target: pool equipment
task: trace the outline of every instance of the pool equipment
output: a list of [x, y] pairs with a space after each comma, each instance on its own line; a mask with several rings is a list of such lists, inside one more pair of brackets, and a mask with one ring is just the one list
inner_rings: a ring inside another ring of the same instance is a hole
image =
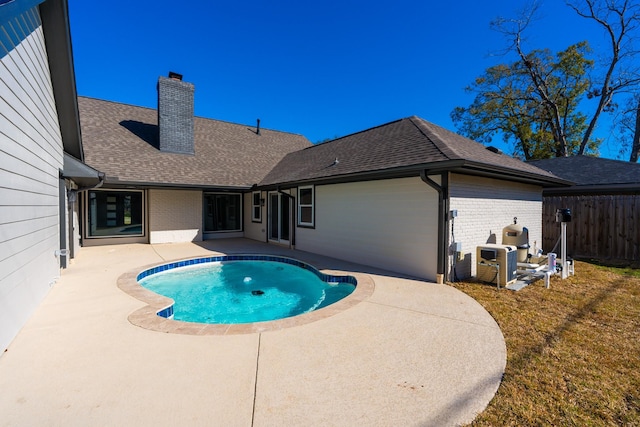
[[569, 274], [573, 275], [573, 261], [569, 262], [568, 258], [566, 246], [566, 231], [567, 223], [571, 221], [572, 217], [571, 214], [571, 210], [567, 208], [557, 209], [556, 214], [556, 221], [561, 223], [561, 267], [562, 265], [561, 275], [562, 279], [568, 278]]
[[506, 286], [515, 282], [517, 278], [517, 251], [515, 246], [491, 244], [487, 244], [482, 246], [478, 246], [476, 256], [478, 261], [477, 270], [477, 279], [481, 281], [496, 284], [499, 289], [501, 285]]
[[503, 228], [502, 239], [502, 244], [516, 246], [517, 248], [517, 263], [526, 263], [530, 257], [529, 252], [530, 245], [529, 244], [529, 233], [527, 228], [517, 224], [517, 217], [514, 217], [513, 223]]
[[[560, 238], [552, 250], [545, 257], [541, 252], [533, 254], [529, 254], [529, 230], [518, 223], [518, 218], [514, 217], [512, 223], [502, 229], [502, 246], [509, 246], [517, 248], [517, 280], [513, 279], [515, 283], [508, 288], [512, 289], [519, 289], [540, 278], [544, 278], [546, 288], [549, 289], [550, 277], [559, 272], [563, 279], [574, 274], [573, 263], [567, 255], [567, 223], [571, 221], [571, 209], [557, 209], [556, 214], [556, 222], [560, 222], [562, 227]], [[500, 262], [489, 260], [478, 251], [478, 277], [481, 281], [487, 274], [485, 266], [500, 265]], [[560, 243], [560, 255], [554, 252]]]

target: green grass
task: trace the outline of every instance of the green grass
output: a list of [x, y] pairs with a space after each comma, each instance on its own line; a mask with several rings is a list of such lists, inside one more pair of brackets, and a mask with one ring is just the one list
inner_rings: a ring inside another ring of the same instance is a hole
[[473, 297], [490, 312], [502, 329], [507, 347], [507, 364], [502, 383], [496, 395], [482, 414], [473, 422], [473, 426], [526, 426], [530, 425], [587, 426], [603, 426], [607, 425], [640, 426], [640, 271], [627, 268], [612, 268], [576, 261], [576, 275], [564, 280], [557, 277], [552, 278], [550, 289], [545, 289], [541, 280], [518, 292], [514, 292], [479, 283], [461, 282], [452, 285]]

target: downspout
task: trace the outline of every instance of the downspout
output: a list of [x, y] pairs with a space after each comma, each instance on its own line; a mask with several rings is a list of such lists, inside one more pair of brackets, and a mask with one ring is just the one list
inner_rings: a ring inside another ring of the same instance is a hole
[[278, 193], [288, 198], [291, 202], [289, 208], [290, 212], [289, 217], [290, 234], [289, 243], [289, 250], [295, 245], [295, 230], [294, 225], [295, 203], [295, 197], [283, 191], [278, 187], [277, 190]]
[[448, 236], [447, 232], [448, 224], [448, 207], [449, 203], [448, 192], [448, 173], [445, 172], [441, 173], [441, 184], [438, 184], [427, 176], [427, 171], [423, 170], [420, 175], [421, 180], [438, 192], [438, 226], [437, 249], [437, 273], [436, 282], [441, 284], [448, 279], [447, 268], [447, 242]]

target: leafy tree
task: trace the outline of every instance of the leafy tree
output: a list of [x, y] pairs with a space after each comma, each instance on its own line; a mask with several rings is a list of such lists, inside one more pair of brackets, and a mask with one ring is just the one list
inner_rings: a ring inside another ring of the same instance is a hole
[[[471, 138], [488, 143], [495, 134], [501, 134], [504, 141], [513, 145], [515, 154], [527, 160], [574, 154], [579, 150], [586, 124], [586, 117], [577, 110], [578, 103], [587, 92], [590, 84], [587, 75], [594, 62], [585, 58], [589, 49], [586, 41], [574, 45], [554, 55], [548, 50], [536, 50], [521, 56], [519, 60], [509, 64], [501, 64], [491, 67], [465, 90], [477, 94], [470, 107], [457, 107], [452, 113], [452, 118], [461, 133]], [[593, 151], [597, 148], [595, 143], [587, 147]]]
[[[505, 141], [514, 144], [516, 154], [528, 159], [577, 154], [596, 154], [600, 141], [594, 139], [593, 134], [602, 113], [615, 111], [618, 105], [613, 98], [640, 93], [640, 64], [635, 61], [639, 53], [633, 46], [640, 24], [640, 4], [635, 0], [568, 0], [567, 4], [580, 16], [592, 20], [603, 28], [610, 41], [610, 52], [597, 52], [605, 61], [596, 63], [588, 58], [589, 48], [587, 42], [581, 42], [553, 55], [547, 49], [528, 52], [523, 48], [523, 35], [536, 15], [538, 5], [534, 2], [515, 19], [498, 18], [491, 24], [494, 29], [504, 34], [509, 44], [504, 53], [516, 54], [516, 62], [491, 67], [466, 90], [477, 93], [470, 108], [458, 107], [451, 114], [461, 133], [481, 141], [490, 141], [493, 135], [500, 133]], [[595, 109], [587, 115], [578, 109], [580, 103], [585, 97], [597, 101]]]

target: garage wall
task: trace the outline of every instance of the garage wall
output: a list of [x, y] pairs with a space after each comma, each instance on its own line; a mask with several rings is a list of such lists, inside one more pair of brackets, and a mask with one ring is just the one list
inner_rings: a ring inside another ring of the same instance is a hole
[[59, 262], [54, 253], [60, 247], [59, 208], [59, 172], [63, 167], [63, 146], [48, 65], [47, 54], [38, 9], [35, 7], [7, 21], [0, 21], [0, 33], [13, 35], [3, 39], [0, 55], [0, 351], [6, 348], [38, 305], [60, 273]]
[[315, 186], [315, 229], [297, 227], [296, 249], [317, 253], [430, 280], [435, 280], [437, 256], [437, 218], [438, 200], [436, 192], [416, 177], [399, 179]]
[[[514, 216], [518, 218], [518, 223], [529, 229], [529, 237], [532, 253], [535, 242], [538, 248], [542, 248], [542, 187], [538, 186], [480, 177], [455, 174], [451, 174], [449, 182], [450, 210], [458, 210], [458, 217], [453, 220], [453, 232], [449, 226], [449, 242], [458, 241], [462, 243], [463, 261], [455, 263], [456, 276], [460, 279], [476, 275], [476, 247], [488, 243], [502, 244], [502, 229], [513, 223]], [[450, 280], [453, 276], [453, 256], [449, 256]]]

